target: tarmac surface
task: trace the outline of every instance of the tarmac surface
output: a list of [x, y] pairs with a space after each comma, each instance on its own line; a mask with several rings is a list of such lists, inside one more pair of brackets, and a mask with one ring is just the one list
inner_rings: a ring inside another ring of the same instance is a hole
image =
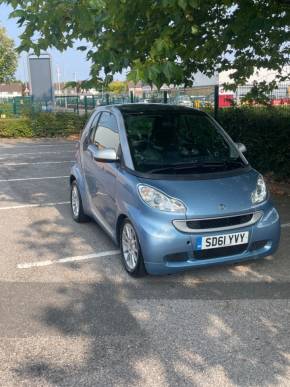
[[74, 157], [75, 143], [61, 139], [0, 140], [0, 386], [213, 386], [290, 386], [290, 196], [274, 197], [283, 225], [280, 247], [275, 256], [254, 262], [196, 270], [177, 275], [131, 279], [122, 268], [118, 249], [95, 223], [75, 224], [70, 214], [68, 176]]

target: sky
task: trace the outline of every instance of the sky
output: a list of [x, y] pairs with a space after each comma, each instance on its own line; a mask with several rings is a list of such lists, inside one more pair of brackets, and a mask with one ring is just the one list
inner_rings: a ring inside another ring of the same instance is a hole
[[[76, 79], [81, 80], [88, 79], [90, 70], [90, 62], [87, 61], [85, 53], [72, 48], [62, 53], [54, 49], [46, 50], [52, 55], [53, 73], [54, 82], [58, 81], [57, 73], [57, 69], [59, 69], [59, 81], [64, 82]], [[21, 30], [19, 29], [16, 20], [18, 19], [9, 19], [10, 7], [6, 5], [0, 4], [0, 25], [6, 28], [8, 36], [14, 40], [16, 46], [20, 44], [19, 35], [21, 34]], [[27, 57], [27, 53], [22, 53], [19, 57], [18, 68], [15, 76], [17, 80], [28, 81]]]

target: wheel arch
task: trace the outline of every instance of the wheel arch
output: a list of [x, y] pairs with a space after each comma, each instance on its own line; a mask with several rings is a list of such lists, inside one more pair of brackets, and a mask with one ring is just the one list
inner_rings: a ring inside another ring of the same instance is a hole
[[75, 175], [74, 174], [70, 174], [70, 179], [69, 177], [70, 185], [72, 185], [72, 183], [76, 180], [77, 180]]
[[71, 186], [74, 181], [76, 181], [78, 186], [79, 192], [80, 193], [84, 208], [85, 212], [89, 214], [90, 210], [88, 204], [87, 196], [84, 179], [82, 172], [79, 165], [75, 164], [72, 168], [70, 172], [69, 182]]
[[117, 242], [119, 246], [120, 244], [121, 228], [122, 225], [125, 220], [129, 218], [124, 214], [120, 214], [118, 217], [116, 224], [116, 242]]

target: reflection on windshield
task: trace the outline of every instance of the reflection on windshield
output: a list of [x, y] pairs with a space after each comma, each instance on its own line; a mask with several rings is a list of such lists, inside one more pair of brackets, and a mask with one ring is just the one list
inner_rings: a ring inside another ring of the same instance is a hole
[[162, 111], [157, 113], [129, 114], [125, 116], [125, 122], [130, 149], [134, 165], [136, 171], [151, 173], [182, 174], [205, 173], [230, 170], [243, 167], [245, 164], [239, 155], [238, 151], [230, 144], [227, 141], [214, 124], [206, 115], [200, 112], [187, 113], [171, 111]]

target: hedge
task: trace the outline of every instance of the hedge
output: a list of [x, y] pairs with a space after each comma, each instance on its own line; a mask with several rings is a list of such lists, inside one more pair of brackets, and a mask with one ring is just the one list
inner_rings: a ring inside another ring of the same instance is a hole
[[220, 109], [218, 118], [220, 123], [230, 135], [234, 141], [244, 143], [247, 148], [246, 157], [253, 166], [263, 173], [274, 172], [277, 177], [290, 177], [290, 107], [243, 107], [241, 108], [232, 108]]
[[80, 132], [84, 125], [86, 120], [86, 116], [79, 116], [73, 113], [37, 113], [31, 116], [16, 118], [8, 118], [0, 119], [0, 137], [4, 137], [8, 138], [15, 137], [49, 137], [66, 136]]
[[[218, 118], [220, 123], [236, 142], [241, 142], [245, 144], [248, 150], [246, 156], [253, 166], [263, 173], [270, 172], [274, 172], [277, 177], [290, 177], [290, 111], [289, 107], [267, 107], [263, 108], [255, 107], [244, 107], [234, 108], [230, 108], [220, 109]], [[86, 116], [78, 116], [73, 113], [38, 113], [31, 116], [25, 117], [0, 119], [0, 137], [47, 137], [66, 136], [72, 134], [79, 133], [85, 124]]]

